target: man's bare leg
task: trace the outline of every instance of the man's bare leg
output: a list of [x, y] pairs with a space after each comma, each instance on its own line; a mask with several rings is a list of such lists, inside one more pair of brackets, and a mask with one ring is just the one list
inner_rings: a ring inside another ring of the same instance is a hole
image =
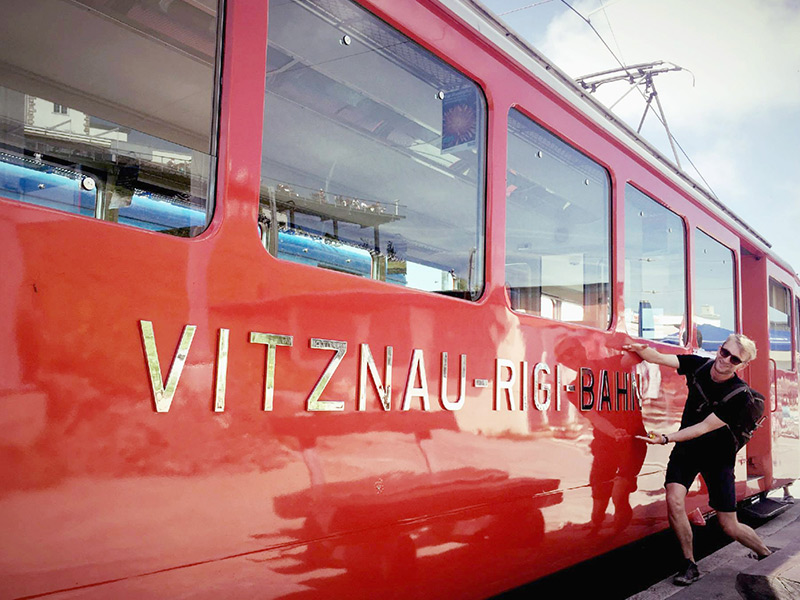
[[718, 520], [722, 529], [727, 535], [755, 552], [762, 557], [771, 554], [770, 550], [752, 528], [739, 522], [735, 512], [717, 512]]
[[675, 483], [668, 483], [666, 486], [666, 494], [669, 522], [678, 539], [682, 551], [685, 558], [694, 562], [693, 545], [693, 534], [690, 522], [686, 513], [685, 500], [689, 490], [681, 484]]

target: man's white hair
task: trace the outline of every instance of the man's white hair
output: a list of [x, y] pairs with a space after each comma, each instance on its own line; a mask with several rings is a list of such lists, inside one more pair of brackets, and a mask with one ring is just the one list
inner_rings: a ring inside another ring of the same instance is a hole
[[747, 355], [746, 363], [755, 359], [757, 355], [757, 349], [754, 341], [743, 334], [733, 333], [728, 336], [725, 342], [732, 341], [738, 345]]

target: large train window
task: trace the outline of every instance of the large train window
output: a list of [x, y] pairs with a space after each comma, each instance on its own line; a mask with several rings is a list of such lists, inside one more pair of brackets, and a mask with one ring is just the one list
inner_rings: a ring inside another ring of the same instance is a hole
[[426, 50], [349, 0], [291, 0], [270, 3], [259, 223], [263, 241], [270, 253], [283, 259], [467, 299], [476, 299], [483, 289], [484, 225], [485, 100], [477, 85]]
[[628, 184], [625, 195], [625, 314], [625, 320], [629, 333], [638, 337], [678, 345], [685, 344], [686, 305], [685, 232], [682, 218]]
[[734, 256], [732, 251], [700, 230], [696, 230], [694, 245], [694, 281], [693, 320], [697, 332], [698, 344], [705, 350], [714, 351], [721, 346], [730, 334], [736, 332]]
[[509, 113], [506, 220], [506, 283], [513, 310], [530, 314], [605, 328], [610, 324], [610, 187], [608, 171], [513, 108]]
[[105, 0], [4, 0], [0, 31], [3, 47], [0, 59], [0, 197], [175, 235], [192, 236], [205, 228], [211, 213], [210, 197], [213, 145], [213, 110], [217, 49], [217, 0], [194, 0], [109, 2]]
[[778, 368], [784, 370], [791, 370], [793, 366], [791, 324], [791, 293], [788, 288], [770, 277], [769, 284], [769, 322], [770, 356], [776, 363]]

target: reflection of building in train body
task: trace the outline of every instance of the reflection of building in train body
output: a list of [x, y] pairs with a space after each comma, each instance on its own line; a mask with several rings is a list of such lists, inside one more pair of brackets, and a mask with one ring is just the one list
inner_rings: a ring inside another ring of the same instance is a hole
[[43, 138], [57, 139], [69, 142], [84, 142], [97, 146], [125, 145], [128, 140], [129, 130], [124, 130], [112, 123], [104, 123], [81, 111], [34, 96], [19, 94], [24, 97], [25, 111], [24, 128], [26, 136], [39, 136]]

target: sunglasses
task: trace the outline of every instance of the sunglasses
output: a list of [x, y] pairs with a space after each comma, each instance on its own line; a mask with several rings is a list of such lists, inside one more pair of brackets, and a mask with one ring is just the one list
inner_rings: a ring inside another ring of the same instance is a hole
[[739, 365], [744, 361], [736, 355], [734, 355], [724, 347], [720, 347], [719, 351], [719, 355], [723, 358], [729, 359], [733, 365]]

